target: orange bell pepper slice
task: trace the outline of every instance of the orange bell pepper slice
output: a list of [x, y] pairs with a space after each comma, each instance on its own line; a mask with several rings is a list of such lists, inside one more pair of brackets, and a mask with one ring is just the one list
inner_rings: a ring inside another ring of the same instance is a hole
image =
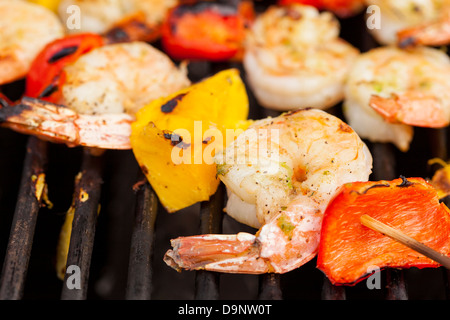
[[370, 267], [375, 266], [381, 270], [388, 267], [393, 268], [413, 268], [440, 267], [438, 263], [386, 236], [362, 225], [360, 219], [361, 215], [366, 214], [396, 229], [439, 252], [445, 255], [450, 256], [450, 212], [446, 205], [439, 202], [439, 197], [436, 189], [421, 178], [402, 178], [389, 181], [380, 181], [358, 182], [345, 184], [330, 203], [324, 215], [317, 261], [317, 267], [324, 272], [334, 285], [353, 285], [370, 276]]

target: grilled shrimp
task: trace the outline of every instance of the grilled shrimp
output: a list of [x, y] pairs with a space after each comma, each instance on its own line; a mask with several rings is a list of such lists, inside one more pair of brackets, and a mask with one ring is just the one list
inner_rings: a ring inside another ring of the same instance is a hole
[[148, 32], [155, 31], [159, 28], [165, 18], [165, 16], [169, 9], [175, 6], [179, 2], [175, 0], [88, 0], [62, 0], [59, 5], [58, 10], [58, 14], [64, 22], [71, 17], [73, 5], [80, 9], [80, 23], [79, 28], [68, 28], [66, 32], [71, 33], [89, 32], [98, 33], [105, 33], [112, 29], [116, 26], [133, 20], [138, 22], [141, 28], [147, 28]]
[[413, 136], [413, 126], [428, 127], [442, 127], [448, 125], [450, 118], [450, 82], [447, 76], [450, 72], [450, 61], [447, 55], [439, 50], [425, 47], [417, 48], [408, 51], [393, 47], [382, 47], [370, 51], [361, 55], [356, 61], [350, 73], [346, 89], [346, 96], [344, 104], [344, 114], [349, 124], [362, 138], [366, 138], [374, 142], [393, 142], [401, 151], [407, 151]]
[[127, 113], [133, 115], [144, 105], [157, 98], [168, 95], [190, 85], [185, 68], [178, 69], [167, 56], [150, 45], [142, 42], [134, 42], [109, 45], [97, 48], [82, 56], [75, 62], [64, 68], [65, 80], [62, 86], [62, 99], [60, 103], [77, 112], [82, 114]]
[[64, 81], [61, 87], [61, 101], [57, 104], [25, 98], [17, 105], [12, 107], [6, 106], [0, 110], [0, 121], [4, 125], [22, 133], [33, 134], [57, 142], [64, 142], [71, 146], [78, 145], [116, 149], [130, 149], [131, 123], [137, 110], [154, 99], [167, 95], [188, 86], [190, 82], [187, 77], [185, 67], [177, 68], [166, 55], [145, 42], [134, 42], [108, 45], [94, 49], [63, 69], [63, 75]]
[[285, 111], [300, 108], [310, 107], [324, 109], [334, 105], [342, 100], [344, 83], [351, 64], [358, 54], [358, 50], [343, 40], [339, 38], [339, 24], [336, 18], [329, 12], [320, 13], [312, 6], [293, 5], [284, 7], [271, 7], [256, 19], [246, 40], [243, 62], [247, 75], [247, 79], [259, 103], [267, 108]]
[[321, 110], [309, 109], [286, 113], [276, 118], [269, 118], [257, 121], [244, 132], [221, 153], [216, 155], [219, 176], [226, 186], [229, 197], [226, 208], [227, 214], [244, 223], [261, 229], [254, 235], [242, 232], [235, 235], [217, 235], [211, 234], [177, 238], [171, 241], [173, 249], [167, 252], [164, 259], [167, 264], [176, 269], [202, 269], [221, 272], [258, 274], [269, 272], [284, 273], [303, 265], [314, 257], [317, 251], [323, 213], [328, 203], [341, 185], [353, 181], [366, 181], [371, 173], [372, 157], [366, 146], [352, 129], [339, 119]]
[[23, 1], [0, 0], [0, 11], [2, 15], [0, 22], [0, 85], [14, 81], [24, 77], [28, 71], [34, 58], [46, 44], [57, 38], [62, 37], [64, 33], [63, 25], [55, 14], [49, 10], [41, 6]]
[[450, 0], [444, 0], [366, 0], [367, 5], [377, 5], [380, 9], [381, 28], [374, 28], [369, 30], [376, 40], [383, 45], [389, 45], [398, 44], [403, 47], [421, 44], [424, 45], [441, 45], [449, 43], [450, 39], [450, 32], [448, 27], [450, 22]]

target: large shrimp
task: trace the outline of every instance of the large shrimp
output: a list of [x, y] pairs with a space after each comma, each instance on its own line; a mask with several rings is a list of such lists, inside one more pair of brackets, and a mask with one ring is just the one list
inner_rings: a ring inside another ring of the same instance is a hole
[[0, 0], [0, 11], [2, 16], [0, 20], [0, 85], [14, 81], [24, 77], [28, 71], [34, 58], [47, 43], [64, 35], [64, 28], [58, 17], [51, 11], [41, 6], [23, 1]]
[[398, 44], [403, 47], [418, 45], [444, 45], [450, 43], [450, 0], [444, 0], [366, 0], [367, 5], [375, 5], [379, 7], [381, 28], [370, 28], [369, 30], [378, 42], [385, 45], [389, 45]]
[[75, 28], [73, 27], [67, 28], [67, 33], [79, 33], [90, 32], [103, 34], [114, 30], [118, 26], [123, 26], [135, 24], [137, 28], [145, 29], [146, 38], [135, 39], [138, 40], [153, 40], [159, 35], [161, 26], [169, 9], [177, 5], [178, 0], [88, 0], [62, 0], [58, 7], [58, 13], [63, 21], [67, 21], [76, 11], [72, 10], [77, 7], [80, 13], [80, 17], [79, 26]]
[[226, 209], [227, 214], [244, 223], [260, 228], [256, 235], [241, 232], [235, 235], [215, 235], [211, 234], [177, 238], [171, 241], [173, 248], [167, 252], [164, 259], [167, 264], [176, 269], [202, 269], [221, 272], [258, 274], [269, 272], [284, 273], [299, 267], [313, 258], [317, 251], [323, 213], [328, 203], [341, 185], [353, 181], [366, 181], [371, 173], [372, 157], [366, 146], [352, 129], [339, 119], [321, 110], [308, 109], [286, 113], [276, 118], [269, 118], [257, 121], [237, 138], [224, 152], [216, 155], [219, 176], [226, 186], [229, 196]]
[[393, 142], [401, 151], [407, 151], [413, 136], [413, 126], [438, 128], [448, 125], [450, 120], [450, 82], [447, 77], [450, 72], [450, 59], [443, 51], [426, 47], [404, 50], [394, 47], [383, 47], [375, 49], [363, 54], [356, 60], [350, 73], [347, 85], [344, 106], [344, 114], [349, 124], [362, 138], [366, 138], [374, 142]]
[[33, 134], [57, 142], [64, 142], [71, 146], [76, 145], [90, 146], [100, 148], [127, 149], [131, 148], [129, 139], [131, 131], [131, 123], [137, 110], [154, 99], [167, 95], [188, 86], [190, 82], [187, 77], [185, 67], [177, 68], [167, 56], [147, 43], [141, 42], [134, 42], [109, 45], [97, 48], [82, 56], [73, 63], [66, 66], [63, 71], [65, 81], [61, 84], [61, 98], [58, 105], [34, 99], [25, 98], [17, 105], [12, 107], [6, 106], [0, 109], [0, 121], [4, 125], [22, 133]]
[[248, 81], [259, 103], [268, 108], [282, 110], [289, 110], [308, 107], [323, 109], [333, 106], [343, 99], [344, 82], [351, 64], [358, 54], [358, 50], [343, 40], [339, 36], [340, 29], [338, 20], [329, 12], [320, 13], [312, 6], [292, 5], [284, 7], [271, 7], [256, 19], [246, 40], [245, 53], [243, 61]]

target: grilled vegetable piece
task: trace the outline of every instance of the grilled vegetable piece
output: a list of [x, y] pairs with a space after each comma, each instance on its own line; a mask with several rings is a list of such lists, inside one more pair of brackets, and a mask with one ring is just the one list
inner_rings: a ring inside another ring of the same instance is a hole
[[450, 163], [447, 163], [443, 160], [439, 158], [433, 158], [428, 161], [429, 165], [439, 164], [441, 167], [434, 173], [432, 178], [429, 182], [436, 190], [440, 199], [442, 199], [450, 195]]
[[439, 267], [438, 263], [391, 239], [362, 225], [360, 221], [361, 215], [366, 214], [390, 226], [445, 255], [450, 255], [450, 211], [443, 203], [439, 203], [439, 198], [435, 189], [422, 178], [401, 178], [390, 181], [377, 181], [349, 183], [342, 186], [341, 190], [330, 204], [325, 212], [322, 228], [317, 263], [317, 267], [324, 272], [334, 285], [353, 285], [367, 277], [369, 267], [376, 266], [380, 268], [414, 268]]
[[231, 69], [220, 72], [211, 77], [167, 97], [155, 100], [140, 110], [136, 115], [137, 120], [132, 126], [131, 145], [136, 158], [148, 180], [157, 194], [161, 203], [170, 212], [174, 212], [200, 201], [206, 201], [216, 191], [219, 181], [216, 175], [216, 167], [212, 159], [215, 152], [226, 146], [226, 129], [245, 128], [250, 124], [246, 121], [248, 114], [248, 99], [244, 85], [237, 70]]
[[190, 4], [182, 4], [172, 9], [169, 13], [162, 27], [162, 44], [165, 50], [172, 58], [177, 59], [207, 60], [218, 61], [226, 60], [234, 58], [237, 59], [242, 55], [246, 26], [253, 17], [253, 8], [249, 2], [245, 1], [237, 7], [231, 5], [208, 2], [201, 2]]

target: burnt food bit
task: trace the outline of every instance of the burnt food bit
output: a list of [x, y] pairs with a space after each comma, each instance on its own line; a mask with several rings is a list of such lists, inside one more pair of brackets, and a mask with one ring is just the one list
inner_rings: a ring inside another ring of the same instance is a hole
[[169, 113], [173, 111], [174, 109], [182, 99], [187, 93], [181, 93], [168, 101], [161, 106], [161, 111], [164, 113]]

